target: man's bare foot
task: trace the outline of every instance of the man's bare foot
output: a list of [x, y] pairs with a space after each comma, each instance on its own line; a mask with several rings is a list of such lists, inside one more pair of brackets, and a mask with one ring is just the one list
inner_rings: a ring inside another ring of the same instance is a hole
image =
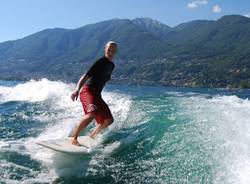
[[76, 138], [72, 138], [71, 140], [71, 144], [77, 146], [81, 146], [77, 140]]

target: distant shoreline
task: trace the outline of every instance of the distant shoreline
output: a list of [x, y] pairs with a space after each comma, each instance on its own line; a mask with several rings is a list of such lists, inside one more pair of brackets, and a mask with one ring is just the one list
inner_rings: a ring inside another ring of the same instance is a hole
[[[238, 88], [220, 87], [215, 87], [201, 86], [197, 86], [179, 85], [169, 85], [158, 83], [153, 82], [155, 81], [149, 81], [143, 80], [143, 82], [133, 81], [133, 82], [125, 80], [112, 80], [106, 84], [117, 85], [123, 85], [136, 86], [140, 86], [159, 87], [184, 88], [203, 89], [210, 89], [233, 90], [237, 90], [246, 89], [246, 90], [250, 89], [250, 87], [248, 88]], [[62, 82], [69, 83], [77, 83], [77, 81], [61, 80], [55, 78], [55, 79], [46, 78], [44, 77], [40, 77], [42, 78], [30, 79], [4, 79], [0, 78], [0, 81], [4, 81], [19, 82], [26, 82], [34, 80], [37, 81], [44, 79], [46, 79], [52, 81]]]

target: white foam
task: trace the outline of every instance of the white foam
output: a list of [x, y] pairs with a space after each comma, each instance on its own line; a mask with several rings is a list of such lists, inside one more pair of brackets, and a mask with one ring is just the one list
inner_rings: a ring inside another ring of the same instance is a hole
[[0, 142], [0, 148], [9, 148], [10, 146], [7, 142], [1, 141]]
[[121, 144], [121, 142], [117, 141], [114, 142], [104, 147], [103, 152], [104, 154], [108, 155], [114, 152]]
[[[36, 137], [28, 138], [18, 141], [6, 142], [4, 141], [0, 142], [0, 148], [22, 153], [23, 154], [29, 154], [34, 159], [41, 161], [48, 169], [49, 173], [45, 172], [40, 172], [43, 174], [49, 174], [49, 178], [55, 178], [57, 174], [63, 175], [73, 170], [76, 165], [68, 162], [62, 162], [63, 158], [59, 163], [57, 158], [54, 158], [55, 152], [39, 146], [36, 143], [37, 141], [67, 137], [72, 129], [78, 124], [83, 114], [82, 106], [79, 101], [75, 102], [71, 102], [70, 95], [75, 88], [75, 84], [67, 84], [62, 82], [50, 81], [46, 79], [36, 81], [32, 80], [15, 86], [7, 87], [0, 86], [0, 103], [15, 101], [25, 101], [33, 103], [37, 102], [43, 107], [48, 107], [44, 112], [36, 113], [33, 117], [26, 117], [34, 120], [38, 120], [37, 123], [41, 123], [45, 122], [47, 125], [42, 133]], [[113, 114], [115, 121], [109, 129], [115, 131], [130, 125], [127, 121], [131, 108], [132, 100], [129, 95], [104, 90], [103, 97], [109, 106]], [[106, 148], [101, 148], [104, 153], [111, 153], [119, 144], [113, 144]], [[23, 180], [28, 183], [36, 180], [30, 178]], [[81, 162], [79, 162], [81, 167], [75, 169], [78, 173], [82, 168]], [[104, 136], [99, 136], [100, 142], [101, 142]]]
[[28, 82], [20, 84], [17, 85], [12, 87], [8, 87], [0, 86], [0, 95], [1, 93], [0, 100], [1, 102], [16, 101], [22, 101], [37, 102], [46, 100], [50, 98], [58, 97], [62, 94], [66, 94], [70, 91], [66, 91], [64, 90], [69, 88], [68, 87], [65, 83], [61, 82], [50, 81], [46, 79], [42, 79], [38, 81], [32, 80]]
[[250, 182], [250, 144], [249, 146], [250, 138], [250, 101], [247, 99], [242, 99], [235, 96], [217, 96], [211, 99], [207, 99], [203, 97], [192, 97], [188, 98], [184, 101], [183, 106], [186, 110], [186, 115], [190, 115], [195, 119], [194, 124], [198, 129], [201, 142], [204, 142], [205, 146], [214, 150], [212, 154], [214, 159], [220, 165], [216, 174], [214, 181], [214, 183], [230, 183], [245, 184]]
[[[120, 145], [126, 144], [129, 145], [133, 143], [139, 137], [139, 132], [136, 131], [128, 137], [98, 148], [96, 149], [102, 154], [98, 154], [91, 158], [85, 160], [81, 158], [72, 158], [68, 155], [64, 155], [59, 156], [53, 151], [39, 146], [35, 144], [37, 141], [67, 137], [70, 131], [76, 126], [83, 115], [82, 107], [79, 101], [75, 102], [71, 102], [70, 95], [75, 88], [75, 84], [67, 84], [62, 82], [50, 81], [46, 79], [43, 79], [38, 81], [31, 81], [11, 87], [0, 87], [0, 102], [18, 101], [39, 102], [35, 104], [45, 105], [48, 108], [43, 112], [33, 116], [32, 118], [39, 120], [37, 123], [43, 122], [47, 123], [47, 125], [42, 133], [36, 137], [25, 139], [18, 143], [10, 143], [11, 147], [10, 149], [5, 141], [2, 145], [0, 141], [0, 147], [5, 147], [14, 151], [21, 152], [28, 154], [34, 159], [39, 160], [48, 170], [40, 172], [43, 175], [35, 179], [28, 178], [23, 181], [30, 183], [38, 181], [43, 177], [51, 181], [59, 175], [62, 176], [80, 174], [88, 167], [88, 162], [90, 164], [96, 162], [100, 163], [108, 155], [119, 149]], [[143, 108], [151, 109], [152, 104], [150, 100], [146, 106], [143, 101], [135, 102], [132, 97], [126, 94], [105, 90], [102, 94], [104, 99], [110, 107], [114, 117], [114, 122], [104, 134], [98, 137], [98, 142], [102, 142], [106, 135], [113, 131], [118, 131], [124, 128], [132, 127], [147, 122], [150, 118]], [[156, 111], [160, 111], [161, 107], [154, 107]], [[26, 145], [24, 150], [21, 145]]]
[[[48, 183], [52, 181], [55, 179], [55, 175], [53, 175], [46, 170], [41, 171], [37, 171], [32, 168], [31, 168], [24, 166], [11, 162], [5, 161], [7, 160], [2, 159], [1, 161], [0, 159], [1, 177], [0, 183], [3, 182], [12, 184], [19, 183], [25, 184], [32, 183], [42, 183], [46, 182]], [[18, 170], [24, 171], [22, 172], [27, 173], [27, 177], [25, 174], [22, 174], [22, 178], [21, 181], [16, 180], [15, 177], [13, 177], [14, 174], [19, 175]], [[14, 172], [16, 173], [9, 172], [10, 170]]]

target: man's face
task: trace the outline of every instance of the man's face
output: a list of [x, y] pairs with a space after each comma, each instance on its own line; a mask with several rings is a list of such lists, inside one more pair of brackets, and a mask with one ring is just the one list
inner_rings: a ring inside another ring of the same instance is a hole
[[116, 46], [112, 44], [108, 44], [105, 49], [105, 55], [110, 58], [113, 58], [117, 51], [117, 50]]

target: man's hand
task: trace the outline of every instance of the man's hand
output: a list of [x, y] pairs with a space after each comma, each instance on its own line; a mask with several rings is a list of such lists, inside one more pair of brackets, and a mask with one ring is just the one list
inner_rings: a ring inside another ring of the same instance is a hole
[[71, 97], [72, 101], [73, 101], [77, 100], [79, 95], [79, 91], [78, 90], [74, 91], [71, 95]]

